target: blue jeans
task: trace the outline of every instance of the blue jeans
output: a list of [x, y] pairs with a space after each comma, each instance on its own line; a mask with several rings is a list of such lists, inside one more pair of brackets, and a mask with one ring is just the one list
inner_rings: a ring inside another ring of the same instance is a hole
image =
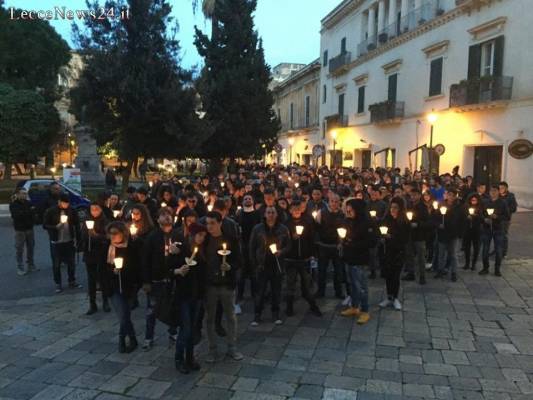
[[495, 260], [495, 269], [499, 271], [502, 262], [504, 247], [504, 231], [487, 231], [482, 233], [482, 243], [483, 247], [482, 254], [483, 265], [483, 269], [488, 270], [489, 268], [489, 262], [490, 246], [492, 240], [494, 242]]
[[183, 360], [185, 354], [187, 359], [191, 359], [193, 355], [194, 343], [194, 329], [196, 321], [197, 310], [199, 309], [197, 300], [188, 299], [186, 300], [179, 300], [177, 305], [180, 317], [180, 329], [176, 343], [175, 360]]
[[[145, 316], [146, 320], [145, 340], [153, 340], [156, 323], [156, 318], [154, 310], [161, 295], [164, 289], [164, 285], [168, 283], [160, 282], [154, 282], [151, 286], [151, 292], [147, 296], [147, 303]], [[177, 327], [169, 327], [168, 330], [169, 335], [175, 335], [177, 331]]]
[[117, 314], [120, 324], [119, 335], [124, 337], [125, 336], [135, 337], [135, 332], [133, 324], [131, 320], [131, 310], [130, 299], [123, 294], [118, 293], [114, 293], [110, 299], [114, 309]]
[[329, 247], [319, 246], [318, 251], [319, 252], [318, 259], [318, 267], [319, 271], [318, 276], [318, 291], [321, 296], [323, 296], [325, 292], [327, 280], [327, 272], [330, 260], [332, 261], [334, 272], [334, 288], [336, 295], [342, 295], [342, 284], [344, 280], [344, 266], [339, 255], [339, 250], [335, 247]]
[[348, 266], [348, 271], [350, 279], [351, 291], [352, 307], [360, 307], [361, 312], [368, 312], [369, 308], [368, 295], [368, 280], [366, 272], [364, 268], [365, 267], [352, 265], [353, 266]]
[[457, 273], [458, 258], [457, 253], [460, 240], [458, 238], [454, 238], [446, 242], [439, 242], [438, 249], [438, 270], [441, 274], [448, 270], [452, 275]]

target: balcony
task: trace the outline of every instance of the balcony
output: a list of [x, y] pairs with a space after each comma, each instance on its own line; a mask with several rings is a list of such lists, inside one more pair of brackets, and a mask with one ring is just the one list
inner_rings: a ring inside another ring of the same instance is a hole
[[504, 102], [511, 99], [512, 95], [513, 81], [513, 77], [504, 76], [498, 77], [487, 76], [479, 78], [472, 78], [468, 80], [464, 80], [457, 84], [451, 85], [450, 90], [450, 108], [459, 108], [476, 105], [494, 105], [499, 102]]
[[405, 107], [405, 103], [396, 101], [387, 101], [382, 102], [373, 104], [369, 106], [369, 110], [371, 114], [370, 119], [371, 123], [381, 124], [388, 123], [392, 123], [397, 122], [404, 117]]
[[327, 126], [328, 129], [332, 129], [337, 128], [344, 127], [348, 126], [349, 120], [349, 119], [348, 115], [333, 114], [335, 115], [326, 116], [325, 119]]
[[347, 71], [349, 65], [351, 61], [351, 52], [344, 52], [333, 58], [329, 60], [329, 73], [333, 75], [337, 75]]
[[426, 0], [419, 8], [411, 11], [405, 16], [386, 27], [375, 35], [370, 36], [363, 41], [358, 46], [358, 57], [365, 55], [370, 52], [385, 44], [393, 39], [406, 33], [414, 30], [419, 26], [429, 21], [442, 15], [446, 11], [441, 7], [442, 0]]

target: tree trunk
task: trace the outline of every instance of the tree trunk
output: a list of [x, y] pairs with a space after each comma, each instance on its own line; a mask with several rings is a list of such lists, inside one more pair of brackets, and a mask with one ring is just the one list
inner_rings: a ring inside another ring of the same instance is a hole
[[20, 167], [21, 166], [17, 163], [14, 164], [14, 165], [17, 172], [17, 175], [24, 175], [24, 173]]
[[217, 158], [213, 158], [213, 159], [208, 160], [207, 170], [207, 174], [210, 176], [215, 176], [222, 172], [223, 168], [223, 163], [222, 159]]
[[122, 195], [125, 196], [127, 189], [129, 185], [132, 168], [134, 161], [133, 159], [129, 159], [128, 158], [126, 167], [122, 168]]
[[4, 180], [11, 180], [12, 176], [12, 163], [8, 162], [6, 162], [5, 165]]
[[30, 168], [30, 179], [35, 179], [36, 177], [36, 170], [34, 165], [33, 164]]
[[138, 158], [136, 158], [133, 163], [133, 173], [135, 177], [135, 178], [139, 178], [138, 167]]

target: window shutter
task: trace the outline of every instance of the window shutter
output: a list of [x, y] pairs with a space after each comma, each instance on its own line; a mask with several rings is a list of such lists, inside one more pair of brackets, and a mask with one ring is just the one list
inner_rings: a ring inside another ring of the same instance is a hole
[[323, 65], [325, 68], [328, 64], [328, 52], [326, 49], [323, 54]]
[[365, 98], [365, 86], [361, 86], [358, 90], [358, 106], [357, 111], [358, 113], [362, 113], [364, 112]]
[[468, 71], [468, 79], [476, 78], [480, 77], [481, 61], [481, 45], [473, 45], [475, 46], [470, 46], [469, 50]]
[[439, 58], [432, 61], [430, 67], [430, 83], [429, 96], [433, 96], [441, 94], [442, 86], [442, 76], [443, 58]]
[[341, 118], [342, 120], [344, 113], [344, 94], [340, 94], [338, 100], [338, 110], [339, 118]]
[[394, 74], [389, 76], [388, 87], [388, 100], [392, 102], [396, 102], [397, 96], [397, 74]]
[[504, 36], [500, 36], [495, 39], [494, 60], [493, 75], [497, 77], [501, 77], [503, 73], [503, 68], [504, 46]]
[[344, 54], [346, 51], [346, 38], [342, 38], [341, 43], [341, 54]]

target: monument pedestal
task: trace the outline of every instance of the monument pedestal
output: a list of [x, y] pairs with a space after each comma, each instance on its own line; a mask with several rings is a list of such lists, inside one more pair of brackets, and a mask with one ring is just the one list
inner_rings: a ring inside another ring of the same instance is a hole
[[76, 167], [80, 169], [82, 182], [82, 186], [102, 185], [104, 182], [104, 176], [101, 170], [101, 160], [97, 152], [96, 140], [92, 136], [92, 129], [85, 125], [78, 124], [74, 129], [74, 134], [78, 144], [78, 153], [75, 161]]

